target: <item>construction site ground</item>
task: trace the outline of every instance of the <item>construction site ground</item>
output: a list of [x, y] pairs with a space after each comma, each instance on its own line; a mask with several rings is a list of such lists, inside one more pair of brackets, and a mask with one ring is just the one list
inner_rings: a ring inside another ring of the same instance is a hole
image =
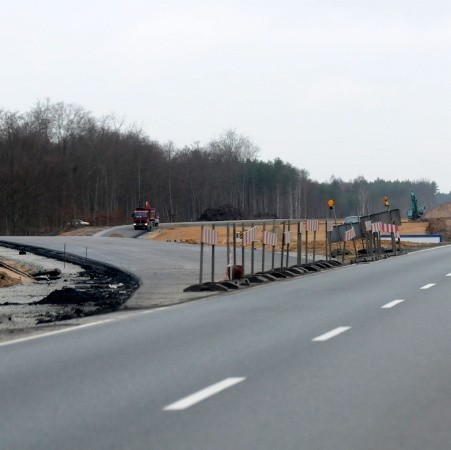
[[[168, 226], [148, 235], [147, 238], [166, 242], [178, 242], [192, 244], [199, 244], [201, 237], [201, 226], [188, 227]], [[325, 225], [324, 221], [320, 223], [320, 227], [316, 234], [310, 231], [307, 235], [304, 230], [301, 236], [301, 241], [302, 251], [305, 253], [306, 239], [308, 243], [307, 249], [310, 254], [314, 249], [317, 255], [326, 255], [326, 236]], [[403, 221], [402, 225], [400, 229], [401, 234], [410, 234], [419, 235], [428, 234], [429, 221], [413, 222]], [[216, 228], [218, 232], [218, 246], [227, 246], [227, 227], [218, 225]], [[405, 250], [419, 248], [429, 245], [425, 244], [412, 243], [407, 241], [401, 241], [401, 248]], [[295, 251], [297, 247], [296, 230], [293, 225], [291, 229], [293, 238], [290, 244], [290, 251]], [[240, 236], [243, 229], [241, 226], [236, 226], [236, 239], [237, 245], [241, 245], [241, 241]], [[282, 224], [275, 228], [279, 237], [278, 242], [281, 242], [281, 236], [283, 231]], [[229, 243], [233, 242], [233, 235], [231, 227], [229, 230]], [[257, 240], [255, 243], [255, 248], [262, 248], [261, 241]], [[356, 241], [357, 250], [361, 249], [363, 245], [361, 241]], [[257, 236], [261, 236], [262, 226], [257, 226]], [[352, 244], [348, 242], [348, 249], [354, 250]], [[336, 244], [332, 244], [332, 249], [339, 246]], [[275, 250], [281, 251], [280, 245]], [[272, 231], [272, 229], [267, 226], [267, 230]]]
[[[431, 217], [431, 212], [426, 220], [414, 222], [403, 220], [400, 229], [401, 235], [418, 235], [438, 233], [443, 233], [450, 241], [451, 225], [451, 204], [444, 204], [449, 206], [445, 209], [442, 204], [437, 211], [438, 217]], [[167, 225], [150, 233], [145, 238], [165, 242], [175, 242], [193, 244], [199, 244], [201, 237], [201, 226], [173, 226]], [[308, 243], [307, 248], [310, 254], [314, 249], [317, 255], [326, 255], [326, 235], [324, 222], [320, 222], [320, 228], [316, 235], [312, 232], [302, 234], [301, 246], [304, 253], [306, 246], [306, 239], [308, 236]], [[0, 266], [0, 288], [6, 288], [28, 280]], [[91, 236], [107, 227], [81, 227], [61, 232], [62, 236]], [[227, 246], [227, 228], [223, 226], [217, 226], [218, 236], [218, 246]], [[401, 249], [412, 250], [428, 246], [430, 244], [420, 244], [407, 241], [400, 241]], [[296, 232], [293, 226], [293, 239], [290, 245], [290, 251], [295, 251], [297, 247]], [[239, 247], [241, 243], [240, 234], [242, 230], [241, 226], [236, 227], [236, 242]], [[31, 272], [30, 268], [17, 265], [17, 268], [24, 272]], [[18, 263], [2, 259], [2, 261], [13, 266]], [[362, 249], [362, 242], [356, 241], [357, 250]], [[255, 244], [255, 248], [262, 248], [261, 242], [257, 240]], [[348, 250], [352, 253], [354, 249], [352, 244], [348, 243]], [[257, 235], [261, 235], [262, 226], [257, 226]], [[231, 228], [229, 234], [229, 242], [233, 242], [233, 238]], [[277, 231], [281, 237], [282, 231], [282, 226], [278, 226]], [[338, 246], [334, 243], [332, 249]], [[389, 246], [389, 241], [384, 245]], [[122, 237], [118, 233], [116, 237]], [[280, 247], [275, 249], [280, 251]]]
[[[55, 320], [58, 324], [61, 317], [70, 318], [80, 313], [74, 310], [74, 305], [66, 305], [62, 303], [55, 305], [37, 304], [38, 297], [43, 298], [50, 294], [53, 287], [47, 287], [48, 292], [40, 292], [45, 289], [45, 283], [37, 283], [23, 275], [50, 264], [52, 268], [57, 266], [53, 260], [45, 262], [36, 257], [36, 265], [28, 268], [17, 262], [12, 254], [8, 257], [7, 252], [1, 251], [0, 256], [0, 261], [22, 271], [21, 275], [0, 266], [0, 293], [4, 294], [0, 303], [0, 341], [12, 335], [19, 335], [39, 327], [39, 322]], [[167, 242], [199, 245], [201, 240], [201, 226], [180, 226], [165, 224], [164, 226], [142, 236], [142, 238]], [[419, 235], [439, 233], [443, 234], [447, 242], [451, 242], [451, 203], [449, 216], [435, 217], [429, 217], [425, 220], [414, 222], [403, 221], [400, 230], [401, 235]], [[326, 253], [326, 236], [324, 220], [321, 222], [319, 231], [301, 234], [302, 254], [315, 252], [317, 259], [321, 259]], [[66, 231], [61, 235], [72, 236], [92, 236], [107, 227], [82, 227]], [[401, 239], [398, 250], [413, 251], [432, 245], [413, 243]], [[78, 282], [79, 270], [71, 269], [70, 273], [63, 274], [65, 286]], [[227, 228], [217, 223], [218, 237], [218, 245], [227, 246]], [[344, 258], [349, 261], [355, 256], [355, 252], [362, 248], [363, 242], [357, 239], [355, 249], [352, 242], [348, 242], [346, 248], [351, 253]], [[296, 230], [293, 225], [292, 230], [294, 238], [290, 244], [290, 252], [297, 252]], [[244, 229], [240, 225], [236, 227], [235, 240], [237, 247], [241, 246], [240, 234]], [[112, 310], [110, 306], [98, 304], [97, 310], [101, 312], [103, 307], [106, 311]], [[280, 243], [283, 229], [280, 225], [277, 229]], [[229, 227], [229, 243], [233, 241], [232, 227]], [[262, 248], [261, 242], [257, 240], [254, 244], [257, 249]], [[383, 247], [390, 248], [391, 242], [386, 240]], [[262, 227], [258, 226], [257, 236], [261, 236]], [[124, 237], [119, 232], [111, 236]], [[91, 312], [83, 310], [80, 314], [85, 315]], [[338, 244], [333, 244], [331, 249], [338, 248]], [[267, 225], [268, 231], [272, 230], [272, 226]], [[280, 245], [276, 250], [280, 252]]]

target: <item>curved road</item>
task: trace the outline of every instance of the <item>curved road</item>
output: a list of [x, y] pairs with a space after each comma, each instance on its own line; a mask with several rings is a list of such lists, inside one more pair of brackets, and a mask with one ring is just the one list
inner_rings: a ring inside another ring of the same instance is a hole
[[[139, 311], [125, 316], [115, 315], [105, 321], [69, 331], [0, 346], [0, 448], [23, 449], [135, 448], [206, 449], [451, 449], [451, 245], [373, 263], [335, 269], [291, 280], [162, 309]], [[126, 240], [114, 247], [105, 239], [108, 250], [92, 249], [95, 257], [118, 259], [120, 245], [137, 252], [137, 259], [141, 258], [139, 249]]]

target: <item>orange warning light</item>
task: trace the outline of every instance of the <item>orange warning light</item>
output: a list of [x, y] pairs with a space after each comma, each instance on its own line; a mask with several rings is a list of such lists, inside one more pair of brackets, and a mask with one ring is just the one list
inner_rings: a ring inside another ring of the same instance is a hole
[[335, 203], [333, 199], [329, 199], [327, 202], [327, 204], [330, 208], [331, 210], [335, 205]]

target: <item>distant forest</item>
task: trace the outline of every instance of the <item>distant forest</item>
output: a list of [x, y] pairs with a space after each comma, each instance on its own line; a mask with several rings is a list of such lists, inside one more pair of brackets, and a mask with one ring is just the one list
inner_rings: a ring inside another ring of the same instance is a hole
[[382, 197], [389, 196], [391, 208], [399, 208], [404, 218], [410, 206], [410, 191], [414, 190], [421, 204], [430, 209], [438, 203], [451, 200], [451, 194], [438, 193], [436, 183], [428, 180], [402, 181], [387, 181], [380, 179], [370, 182], [362, 176], [350, 181], [345, 181], [336, 176], [328, 182], [318, 182], [311, 179], [307, 170], [298, 168], [278, 158], [272, 161], [258, 160], [258, 148], [246, 137], [230, 129], [206, 145], [195, 144], [177, 149], [173, 144], [154, 141], [141, 130], [127, 125], [113, 117], [96, 118], [79, 106], [45, 101], [38, 104], [27, 113], [0, 111], [0, 235], [52, 234], [62, 229], [73, 219], [84, 219], [95, 225], [111, 225], [129, 223], [133, 209], [148, 200], [158, 209], [162, 222], [196, 221], [205, 209], [227, 204], [236, 207], [248, 218], [278, 217], [283, 218], [325, 218], [330, 213], [326, 203], [329, 198], [335, 199], [337, 217], [366, 214], [383, 210]]

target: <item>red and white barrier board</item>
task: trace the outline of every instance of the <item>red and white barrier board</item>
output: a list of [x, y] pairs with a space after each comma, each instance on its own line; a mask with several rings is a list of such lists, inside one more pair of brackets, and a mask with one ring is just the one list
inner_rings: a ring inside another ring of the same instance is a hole
[[375, 233], [380, 232], [382, 229], [382, 223], [380, 222], [375, 222], [377, 223], [372, 223], [372, 232]]
[[352, 229], [345, 231], [343, 240], [346, 241], [348, 241], [354, 239], [356, 235], [354, 228], [350, 228]]
[[306, 220], [306, 231], [318, 231], [319, 227], [319, 220]]
[[250, 245], [256, 240], [256, 234], [257, 232], [256, 227], [251, 228], [251, 229], [244, 231], [242, 239], [242, 242], [243, 246]]
[[202, 234], [202, 238], [201, 242], [205, 244], [212, 245], [217, 245], [218, 243], [218, 231], [211, 228], [203, 228]]
[[382, 223], [381, 226], [381, 230], [382, 232], [395, 233], [398, 231], [398, 226], [392, 224], [388, 224]]
[[262, 242], [264, 243], [262, 244], [275, 246], [277, 243], [277, 234], [269, 231], [263, 231], [262, 238]]
[[283, 241], [285, 245], [290, 244], [292, 239], [292, 232], [290, 231], [286, 231], [285, 233], [284, 231]]

